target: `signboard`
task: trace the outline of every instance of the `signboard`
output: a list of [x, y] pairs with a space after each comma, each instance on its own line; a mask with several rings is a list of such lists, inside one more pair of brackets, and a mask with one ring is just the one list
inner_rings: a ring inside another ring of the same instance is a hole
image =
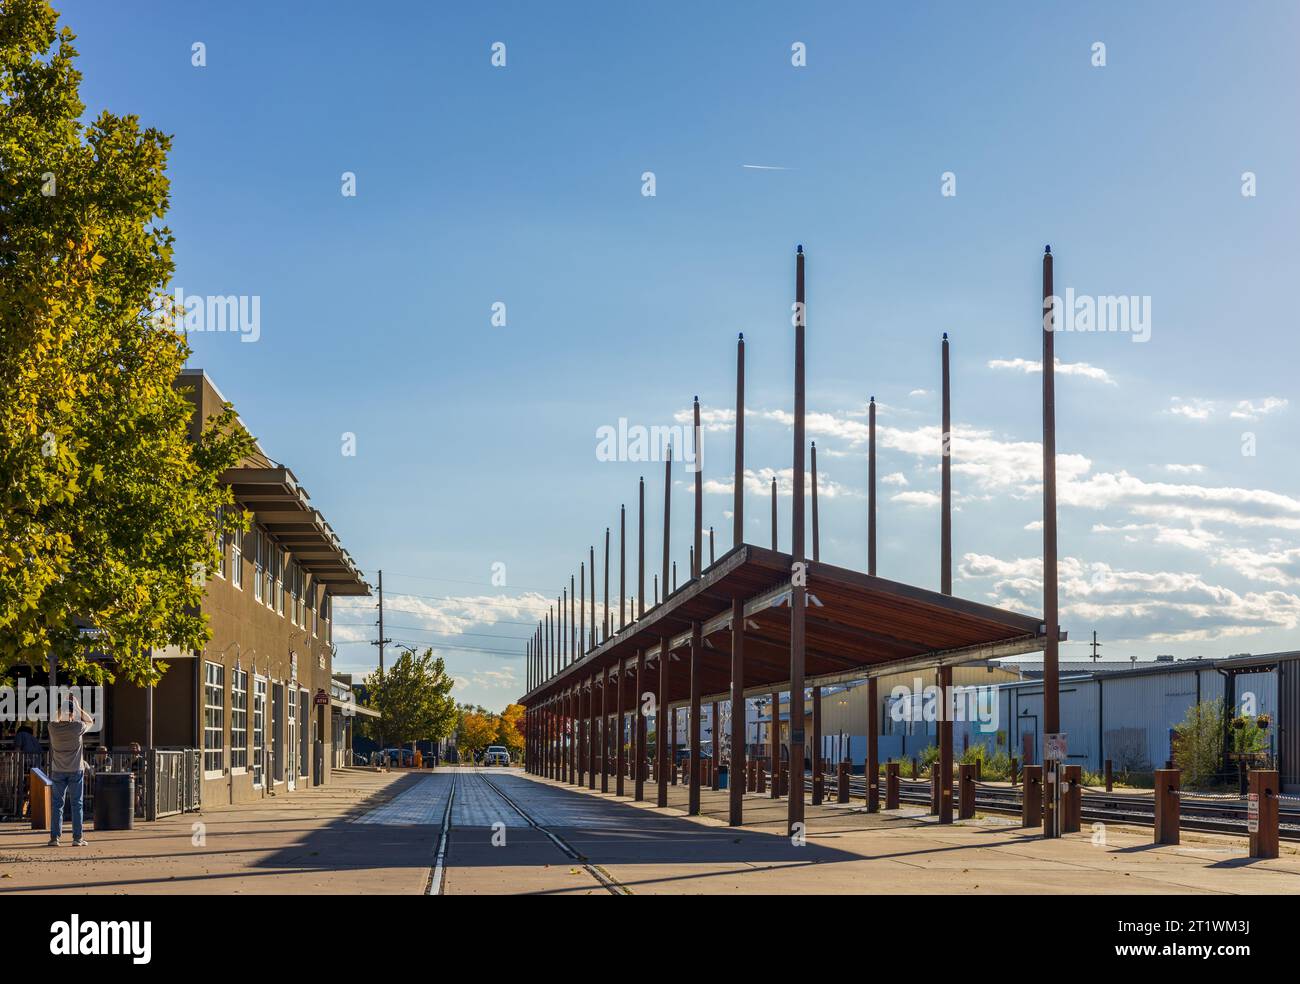
[[1045, 733], [1044, 738], [1044, 761], [1064, 761], [1067, 756], [1067, 733]]
[[315, 694], [314, 699], [314, 703], [317, 705], [328, 705], [330, 702], [330, 695], [323, 689], [318, 689]]
[[1247, 797], [1247, 821], [1248, 833], [1254, 834], [1259, 832], [1259, 797], [1257, 793], [1250, 793]]

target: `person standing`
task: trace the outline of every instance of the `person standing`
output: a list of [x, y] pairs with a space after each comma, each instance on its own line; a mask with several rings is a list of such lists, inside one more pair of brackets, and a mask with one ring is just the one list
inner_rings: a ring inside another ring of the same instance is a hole
[[72, 795], [71, 808], [74, 846], [88, 846], [83, 834], [84, 810], [84, 764], [82, 756], [84, 737], [94, 723], [93, 717], [80, 706], [75, 697], [70, 697], [64, 702], [57, 720], [50, 723], [48, 729], [51, 751], [52, 801], [51, 835], [48, 845], [54, 847], [60, 846], [65, 795]]

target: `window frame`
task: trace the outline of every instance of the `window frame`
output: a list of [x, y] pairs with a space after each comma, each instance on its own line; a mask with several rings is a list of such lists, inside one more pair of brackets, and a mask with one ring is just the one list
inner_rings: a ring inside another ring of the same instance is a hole
[[230, 725], [231, 736], [229, 754], [230, 770], [232, 775], [244, 775], [247, 771], [249, 747], [248, 696], [248, 672], [235, 667], [231, 674]]
[[[204, 669], [203, 767], [205, 779], [219, 779], [225, 775], [226, 750], [225, 739], [226, 681], [224, 664], [205, 660]], [[215, 746], [211, 743], [214, 736], [220, 740]], [[217, 701], [211, 700], [215, 694]]]

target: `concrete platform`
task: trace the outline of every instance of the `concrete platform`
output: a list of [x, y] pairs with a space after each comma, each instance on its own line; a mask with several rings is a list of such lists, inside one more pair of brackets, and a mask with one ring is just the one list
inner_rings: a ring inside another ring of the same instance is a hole
[[[985, 816], [943, 827], [916, 807], [867, 815], [861, 804], [806, 806], [806, 843], [796, 846], [785, 835], [786, 801], [747, 794], [745, 827], [727, 827], [727, 792], [702, 789], [700, 817], [686, 817], [686, 787], [669, 785], [667, 809], [655, 808], [656, 785], [647, 782], [644, 803], [516, 773], [513, 783], [534, 787], [511, 797], [544, 806], [554, 819], [556, 833], [632, 894], [1002, 894], [1300, 894], [1300, 853], [1289, 843], [1278, 860], [1250, 861], [1244, 838], [1185, 832], [1181, 846], [1153, 846], [1150, 829], [1113, 824], [1050, 842], [1016, 826], [1010, 818]], [[493, 863], [493, 877], [502, 880], [496, 891], [531, 890], [515, 877], [508, 857]], [[448, 878], [449, 892], [472, 875], [473, 861], [452, 851]], [[570, 817], [585, 817], [581, 826], [564, 823]], [[606, 894], [592, 882], [587, 891]]]

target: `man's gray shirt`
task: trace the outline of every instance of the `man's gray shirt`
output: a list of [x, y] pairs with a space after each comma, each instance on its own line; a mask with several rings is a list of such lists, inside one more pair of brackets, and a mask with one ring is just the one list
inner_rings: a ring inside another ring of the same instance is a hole
[[47, 727], [52, 754], [51, 769], [52, 773], [80, 773], [83, 768], [82, 752], [83, 748], [83, 736], [89, 731], [89, 725], [79, 720], [74, 721], [58, 721], [49, 723]]

